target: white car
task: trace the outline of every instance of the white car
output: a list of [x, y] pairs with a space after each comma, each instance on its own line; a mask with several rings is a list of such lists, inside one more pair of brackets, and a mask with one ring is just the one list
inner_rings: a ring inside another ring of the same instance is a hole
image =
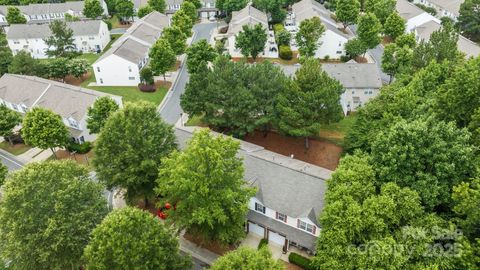
[[215, 21], [216, 21], [216, 20], [215, 16], [210, 16], [209, 19], [209, 21], [213, 21], [211, 22]]

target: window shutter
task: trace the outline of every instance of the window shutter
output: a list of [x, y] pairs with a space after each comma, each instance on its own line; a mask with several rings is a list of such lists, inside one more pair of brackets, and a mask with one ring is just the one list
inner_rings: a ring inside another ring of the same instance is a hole
[[276, 212], [276, 219], [278, 219], [279, 215], [278, 216], [278, 212]]
[[317, 233], [316, 232], [316, 226], [314, 224], [313, 229], [313, 234]]
[[262, 206], [263, 214], [267, 213], [266, 212], [266, 207], [264, 206]]
[[301, 220], [297, 219], [297, 228], [300, 228], [300, 221]]
[[287, 215], [284, 215], [285, 219], [284, 222], [287, 223]]
[[258, 207], [258, 203], [255, 202], [255, 209], [257, 212]]

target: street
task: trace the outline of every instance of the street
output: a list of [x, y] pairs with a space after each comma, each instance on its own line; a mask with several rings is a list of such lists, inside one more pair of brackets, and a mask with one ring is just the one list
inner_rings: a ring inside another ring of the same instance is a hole
[[[174, 85], [170, 91], [173, 91], [166, 97], [167, 99], [163, 105], [160, 109], [160, 113], [162, 117], [167, 123], [171, 124], [175, 124], [178, 119], [180, 118], [180, 114], [183, 112], [180, 106], [180, 97], [183, 93], [186, 85], [189, 79], [189, 75], [186, 68], [186, 64], [184, 63], [181, 68], [177, 79]], [[209, 41], [211, 33], [216, 27], [218, 23], [208, 23], [206, 24], [198, 24], [194, 26], [195, 35], [193, 43], [202, 39], [206, 39]]]
[[0, 157], [1, 163], [3, 163], [7, 167], [9, 171], [12, 171], [20, 169], [23, 165], [23, 164], [12, 155], [8, 154], [9, 153], [0, 152]]

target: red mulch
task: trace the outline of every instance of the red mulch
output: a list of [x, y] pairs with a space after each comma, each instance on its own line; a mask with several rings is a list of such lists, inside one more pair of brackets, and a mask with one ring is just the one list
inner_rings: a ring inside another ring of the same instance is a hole
[[333, 143], [326, 140], [318, 139], [310, 139], [309, 142], [310, 146], [308, 150], [305, 147], [305, 138], [299, 138], [284, 136], [274, 132], [269, 132], [266, 137], [265, 137], [263, 132], [257, 131], [254, 134], [248, 135], [243, 140], [262, 146], [266, 149], [286, 156], [291, 156], [292, 153], [295, 159], [301, 160], [313, 164], [332, 170], [335, 170], [338, 165], [343, 149]]
[[155, 87], [156, 85], [157, 89], [160, 87], [165, 87], [167, 90], [171, 88], [172, 82], [162, 80], [158, 80], [155, 83]]
[[283, 261], [286, 270], [302, 270], [304, 269], [296, 265]]
[[236, 247], [231, 245], [227, 246], [224, 245], [216, 241], [206, 241], [202, 238], [198, 236], [191, 234], [187, 232], [184, 234], [184, 238], [189, 241], [195, 243], [195, 244], [204, 248], [210, 251], [219, 255], [223, 255], [228, 252], [236, 249]]
[[90, 162], [93, 157], [93, 151], [91, 151], [85, 154], [76, 154], [74, 155], [70, 152], [66, 150], [57, 150], [56, 153], [57, 159], [61, 160], [64, 159], [70, 159], [75, 161], [80, 164], [85, 165], [89, 165]]
[[91, 77], [91, 72], [87, 72], [80, 78], [76, 78], [72, 76], [67, 76], [65, 79], [65, 83], [78, 86], [83, 82]]
[[368, 63], [368, 61], [365, 57], [359, 56], [355, 57], [354, 60], [358, 63]]

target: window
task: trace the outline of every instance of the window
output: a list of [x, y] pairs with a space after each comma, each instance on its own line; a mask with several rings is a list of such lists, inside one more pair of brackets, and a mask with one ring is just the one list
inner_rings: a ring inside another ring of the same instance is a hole
[[276, 219], [280, 220], [284, 222], [287, 222], [287, 215], [277, 212], [276, 213]]
[[17, 105], [12, 103], [12, 108], [17, 111], [19, 111], [18, 107], [17, 106]]
[[355, 92], [356, 91], [352, 90], [352, 94], [355, 94]]
[[71, 118], [68, 118], [69, 125], [72, 127], [77, 128], [78, 128], [78, 124], [77, 121], [70, 117]]
[[130, 72], [132, 72], [132, 70], [130, 66], [128, 68], [129, 73]]
[[93, 36], [89, 36], [89, 40], [94, 40], [94, 37]]
[[15, 39], [14, 44], [20, 44], [20, 43], [17, 39], [16, 41]]
[[314, 234], [315, 234], [316, 228], [316, 226], [311, 224], [306, 223], [306, 222], [299, 220], [297, 226], [298, 228], [311, 233]]
[[100, 78], [100, 84], [103, 84], [103, 80], [104, 79]]
[[135, 80], [135, 77], [130, 77], [127, 79], [131, 80]]
[[336, 54], [342, 54], [344, 52], [340, 51], [336, 51]]
[[97, 72], [100, 72], [100, 67], [97, 67]]
[[265, 207], [262, 205], [258, 203], [255, 203], [255, 209], [257, 212], [261, 212], [261, 213], [265, 214]]

